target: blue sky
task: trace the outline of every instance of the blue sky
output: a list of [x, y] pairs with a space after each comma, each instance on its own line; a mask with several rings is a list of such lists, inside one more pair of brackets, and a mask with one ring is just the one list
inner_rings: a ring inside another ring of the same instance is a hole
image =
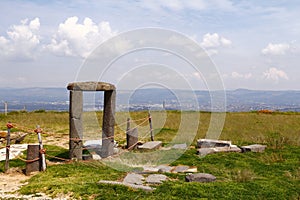
[[[91, 52], [103, 42], [121, 33], [139, 28], [154, 27], [171, 30], [182, 34], [198, 43], [208, 54], [218, 70], [226, 89], [232, 89], [243, 88], [265, 90], [300, 90], [300, 42], [300, 2], [295, 0], [243, 1], [217, 0], [188, 0], [184, 1], [174, 0], [113, 1], [95, 0], [86, 1], [80, 0], [69, 1], [15, 0], [1, 0], [0, 5], [0, 66], [0, 87], [64, 87], [70, 82], [76, 80], [77, 74]], [[152, 60], [157, 59], [155, 63], [179, 67], [179, 61], [162, 62], [162, 57], [153, 53], [146, 52], [128, 56], [125, 67], [129, 67], [132, 60], [139, 60], [148, 56]], [[195, 89], [205, 89], [205, 77], [199, 77], [197, 73], [187, 70], [180, 71]], [[107, 81], [115, 83], [116, 79], [107, 77]], [[124, 76], [116, 71], [114, 76]], [[169, 77], [169, 82], [176, 82], [176, 80]], [[184, 68], [184, 62], [180, 67]], [[127, 70], [122, 69], [122, 73]]]

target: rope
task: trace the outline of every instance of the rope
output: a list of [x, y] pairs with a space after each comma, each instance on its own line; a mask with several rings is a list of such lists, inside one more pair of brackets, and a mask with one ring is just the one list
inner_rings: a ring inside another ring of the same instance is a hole
[[17, 158], [21, 160], [22, 161], [23, 161], [27, 163], [31, 163], [39, 160], [40, 158], [41, 157], [34, 158], [36, 159], [27, 160], [22, 158], [18, 156]]
[[61, 158], [60, 157], [52, 156], [48, 154], [44, 154], [48, 157], [53, 158], [64, 161], [68, 162], [72, 160], [69, 159]]

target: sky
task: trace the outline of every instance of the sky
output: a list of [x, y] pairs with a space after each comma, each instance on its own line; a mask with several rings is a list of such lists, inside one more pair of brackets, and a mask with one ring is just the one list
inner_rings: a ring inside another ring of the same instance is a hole
[[[69, 83], [79, 80], [82, 69], [86, 66], [96, 49], [102, 48], [114, 38], [134, 30], [142, 30], [150, 27], [169, 31], [182, 36], [195, 43], [204, 50], [218, 72], [221, 81], [225, 89], [229, 90], [241, 88], [260, 90], [300, 90], [300, 29], [300, 2], [296, 0], [243, 1], [227, 0], [127, 0], [120, 1], [106, 0], [64, 0], [0, 0], [0, 87], [65, 87]], [[190, 88], [204, 90], [209, 88], [206, 74], [192, 68], [188, 62], [178, 55], [172, 53], [172, 49], [161, 51], [157, 49], [142, 49], [122, 56], [112, 63], [109, 73], [97, 80], [110, 82], [124, 89], [141, 87], [148, 84], [149, 86], [158, 85], [165, 87], [183, 89]], [[120, 42], [120, 47], [129, 49], [130, 44]], [[184, 42], [176, 41], [177, 46], [186, 47]], [[97, 70], [91, 73], [98, 74], [103, 70], [103, 66]], [[153, 35], [160, 44], [161, 35]], [[98, 78], [92, 75], [85, 80], [94, 80]], [[145, 38], [147, 34], [141, 34], [137, 37]], [[164, 86], [165, 82], [160, 82], [163, 78], [169, 85]], [[134, 81], [138, 76], [142, 80], [138, 82]], [[180, 80], [185, 80], [182, 85]]]

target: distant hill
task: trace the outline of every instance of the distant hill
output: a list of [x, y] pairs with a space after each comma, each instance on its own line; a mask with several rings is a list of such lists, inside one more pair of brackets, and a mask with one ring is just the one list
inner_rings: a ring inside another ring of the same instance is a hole
[[[150, 108], [180, 109], [189, 110], [197, 109], [211, 111], [211, 93], [207, 91], [195, 91], [195, 92], [184, 90], [171, 90], [151, 88], [153, 89], [141, 89], [134, 91], [117, 91], [117, 110], [128, 109], [138, 110]], [[285, 111], [300, 111], [300, 91], [265, 91], [241, 89], [231, 90], [226, 91], [226, 103], [228, 111], [247, 111], [265, 109]], [[0, 100], [2, 103], [7, 102], [10, 110], [18, 110], [25, 109], [30, 111], [42, 109], [47, 110], [68, 110], [69, 93], [66, 88], [0, 88]], [[103, 100], [101, 94], [96, 97], [97, 101], [97, 104], [102, 104]], [[192, 100], [196, 96], [199, 106], [200, 107], [195, 106]], [[0, 104], [0, 109], [3, 113], [4, 105]]]

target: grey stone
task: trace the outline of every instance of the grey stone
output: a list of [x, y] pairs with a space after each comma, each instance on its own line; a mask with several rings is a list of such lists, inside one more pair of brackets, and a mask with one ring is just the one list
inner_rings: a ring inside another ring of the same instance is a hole
[[250, 152], [248, 151], [253, 152], [264, 152], [266, 147], [266, 145], [254, 144], [253, 145], [243, 146], [241, 148], [243, 153], [244, 152]]
[[171, 147], [174, 149], [187, 149], [187, 147], [186, 143], [182, 143], [184, 144], [176, 144]]
[[67, 87], [68, 90], [87, 91], [103, 91], [116, 90], [115, 86], [113, 84], [102, 82], [94, 82], [90, 81], [92, 82], [81, 82], [69, 83]]
[[233, 145], [229, 147], [223, 147], [207, 148], [201, 148], [197, 150], [197, 154], [201, 156], [205, 156], [205, 155], [217, 153], [224, 152], [241, 152], [242, 150], [236, 146], [234, 145]]
[[144, 143], [146, 144], [140, 145], [139, 144], [138, 149], [148, 150], [157, 149], [161, 147], [162, 146], [162, 142], [160, 141], [152, 141], [148, 142]]
[[197, 140], [197, 148], [205, 148], [222, 147], [227, 147], [231, 146], [231, 141], [216, 140], [208, 139], [201, 139]]
[[129, 173], [131, 174], [126, 174], [128, 175], [124, 178], [123, 183], [129, 184], [142, 185], [143, 183], [144, 177], [142, 175], [133, 173]]
[[201, 182], [203, 183], [208, 182], [212, 182], [216, 180], [216, 177], [210, 174], [204, 173], [199, 173], [195, 174], [190, 174], [185, 177], [186, 182]]
[[127, 147], [128, 149], [132, 149], [137, 145], [138, 141], [138, 130], [137, 128], [133, 128], [133, 129], [128, 130], [126, 134], [127, 142]]
[[113, 155], [114, 151], [114, 129], [115, 117], [114, 119], [115, 111], [116, 91], [105, 91], [104, 94], [104, 104], [103, 117], [102, 136], [102, 146], [101, 157], [107, 157]]
[[189, 166], [176, 166], [173, 170], [172, 172], [175, 173], [182, 173], [186, 172], [189, 168]]
[[158, 172], [163, 173], [171, 173], [171, 171], [175, 168], [167, 165], [161, 165], [156, 168], [158, 168]]
[[161, 181], [165, 181], [167, 180], [167, 176], [166, 176], [162, 174], [151, 174], [153, 175], [149, 175], [146, 179], [146, 182], [150, 184], [160, 184], [163, 182]]
[[113, 181], [100, 180], [99, 183], [106, 184], [121, 185], [122, 185], [136, 189], [141, 189], [145, 191], [152, 191], [156, 188], [149, 187], [151, 186], [138, 185], [121, 182]]

